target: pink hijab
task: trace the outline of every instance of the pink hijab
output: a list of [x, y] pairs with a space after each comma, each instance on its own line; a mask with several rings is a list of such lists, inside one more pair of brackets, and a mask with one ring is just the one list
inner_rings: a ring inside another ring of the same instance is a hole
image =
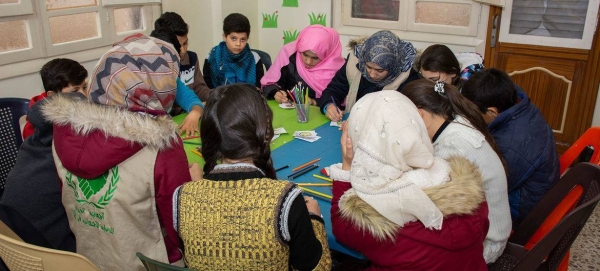
[[[334, 29], [320, 25], [311, 25], [301, 31], [296, 41], [284, 45], [277, 56], [275, 61], [260, 81], [263, 87], [277, 82], [281, 75], [281, 68], [289, 64], [289, 57], [296, 52], [296, 67], [300, 76], [315, 92], [317, 98], [321, 98], [321, 93], [325, 89], [336, 73], [343, 65], [345, 61], [341, 54], [342, 49], [339, 34]], [[314, 53], [321, 59], [320, 63], [308, 70], [302, 61], [302, 57], [301, 53], [305, 51], [310, 51]]]

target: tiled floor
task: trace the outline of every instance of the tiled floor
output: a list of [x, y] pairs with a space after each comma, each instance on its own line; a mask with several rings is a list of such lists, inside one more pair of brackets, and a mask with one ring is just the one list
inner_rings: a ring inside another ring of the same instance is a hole
[[600, 270], [600, 206], [597, 206], [571, 248], [571, 258], [569, 264], [569, 271], [592, 271]]

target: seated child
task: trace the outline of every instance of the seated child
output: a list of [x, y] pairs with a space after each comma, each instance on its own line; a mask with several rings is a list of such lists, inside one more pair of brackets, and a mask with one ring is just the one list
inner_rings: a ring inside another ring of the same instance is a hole
[[[185, 118], [180, 127], [180, 133], [185, 133], [187, 137], [199, 132], [199, 120], [202, 113], [203, 104], [197, 95], [187, 86], [183, 83], [179, 77], [177, 79], [177, 90], [175, 98], [175, 102], [180, 104], [188, 114]], [[181, 46], [175, 34], [169, 28], [157, 28], [151, 32], [150, 36], [171, 43], [178, 53], [179, 54]], [[168, 112], [173, 111], [170, 108]]]
[[[207, 101], [210, 90], [204, 80], [202, 72], [199, 66], [199, 58], [195, 52], [187, 50], [188, 46], [188, 34], [189, 30], [188, 25], [179, 14], [172, 12], [165, 12], [154, 22], [155, 29], [162, 28], [168, 28], [175, 34], [181, 46], [180, 50], [181, 64], [179, 77], [185, 85], [189, 86], [202, 101]], [[177, 115], [181, 110], [181, 108], [175, 104], [171, 115]]]
[[513, 82], [506, 72], [491, 68], [474, 74], [464, 85], [462, 94], [477, 106], [485, 121], [487, 126], [506, 162], [507, 166], [508, 197], [510, 208], [513, 229], [517, 228], [520, 223], [558, 180], [560, 176], [559, 158], [556, 149], [556, 144], [553, 132], [540, 111], [530, 100], [524, 91]]
[[465, 52], [454, 54], [446, 45], [436, 44], [428, 47], [421, 55], [415, 65], [415, 67], [423, 78], [427, 79], [433, 82], [441, 81], [454, 86], [461, 90], [463, 85], [468, 79], [473, 74], [480, 71], [484, 68], [482, 58], [478, 53]]
[[217, 88], [211, 92], [201, 123], [203, 146], [202, 151], [205, 161], [203, 179], [186, 183], [178, 188], [173, 198], [173, 212], [174, 224], [184, 245], [186, 261], [189, 267], [195, 270], [331, 270], [331, 260], [324, 225], [319, 206], [315, 199], [302, 196], [301, 190], [292, 182], [277, 179], [272, 162], [269, 144], [274, 134], [272, 125], [273, 115], [264, 98], [251, 84], [234, 84]]
[[394, 90], [383, 90], [363, 96], [353, 107], [341, 137], [342, 163], [330, 166], [333, 183], [331, 217], [333, 234], [339, 242], [359, 251], [372, 262], [371, 270], [400, 270], [479, 271], [488, 270], [483, 255], [483, 246], [488, 227], [488, 209], [479, 168], [461, 156], [453, 156], [444, 160], [433, 155], [434, 150], [417, 109], [408, 98]]
[[231, 13], [223, 20], [223, 41], [213, 48], [204, 63], [203, 72], [205, 81], [209, 88], [213, 88], [224, 85], [236, 83], [247, 83], [260, 88], [260, 81], [264, 74], [263, 64], [257, 53], [251, 51], [250, 47], [247, 43], [250, 35], [250, 24], [248, 19], [244, 15], [237, 13]]
[[1, 219], [26, 242], [40, 246], [67, 251], [76, 252], [75, 237], [70, 229], [66, 212], [62, 204], [60, 182], [52, 154], [53, 124], [43, 117], [41, 110], [46, 98], [63, 93], [76, 92], [83, 93], [87, 88], [86, 78], [88, 74], [85, 68], [77, 62], [71, 59], [57, 58], [46, 63], [39, 72], [46, 92], [31, 99], [28, 114], [28, 119], [24, 132], [25, 139], [18, 152], [16, 163], [7, 176], [3, 195], [0, 201], [2, 212]]
[[317, 105], [315, 99], [320, 98], [323, 91], [327, 86], [335, 74], [341, 67], [345, 61], [341, 55], [341, 49], [340, 36], [334, 29], [317, 25], [311, 25], [301, 31], [296, 41], [284, 45], [280, 51], [274, 63], [261, 80], [262, 88], [263, 92], [268, 99], [274, 99], [279, 103], [289, 102], [287, 91], [292, 89], [300, 82], [303, 88], [308, 88], [309, 96], [313, 105]]
[[[29, 103], [30, 109], [37, 102], [53, 94], [63, 92], [83, 92], [87, 87], [86, 79], [88, 74], [86, 69], [78, 62], [70, 59], [62, 58], [56, 58], [46, 63], [40, 71], [40, 73], [45, 92], [32, 98]], [[27, 120], [22, 132], [23, 140], [34, 133], [34, 126]]]

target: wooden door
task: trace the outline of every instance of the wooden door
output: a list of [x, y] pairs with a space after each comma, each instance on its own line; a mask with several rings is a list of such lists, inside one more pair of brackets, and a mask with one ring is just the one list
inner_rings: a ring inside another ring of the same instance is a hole
[[[534, 103], [540, 110], [553, 130], [557, 144], [557, 151], [561, 154], [591, 125], [600, 79], [600, 36], [598, 32], [597, 20], [592, 24], [586, 25], [589, 33], [583, 33], [580, 41], [588, 39], [587, 49], [585, 44], [573, 45], [573, 39], [577, 44], [577, 39], [554, 38], [533, 42], [534, 37], [524, 35], [520, 38], [501, 39], [499, 34], [508, 32], [507, 28], [513, 29], [511, 23], [506, 17], [506, 13], [512, 13], [512, 2], [517, 0], [508, 0], [504, 9], [497, 7], [491, 7], [488, 22], [488, 32], [484, 66], [497, 68], [506, 71], [512, 78], [515, 83], [522, 87]], [[591, 19], [598, 19], [598, 3], [593, 0], [589, 0], [592, 12]], [[502, 22], [503, 17], [506, 21]]]

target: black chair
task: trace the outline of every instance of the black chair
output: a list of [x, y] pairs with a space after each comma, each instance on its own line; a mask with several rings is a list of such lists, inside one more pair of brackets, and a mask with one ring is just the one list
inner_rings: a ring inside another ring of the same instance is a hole
[[4, 190], [4, 186], [8, 173], [14, 166], [18, 150], [23, 141], [20, 126], [20, 118], [28, 113], [29, 100], [20, 98], [0, 98], [0, 133], [1, 137], [0, 144], [0, 198]]
[[[567, 172], [550, 190], [547, 194], [521, 223], [511, 236], [503, 253], [490, 267], [489, 271], [503, 271], [507, 270], [516, 271], [551, 270], [557, 270], [562, 260], [584, 226], [600, 199], [600, 167], [590, 163], [580, 163]], [[574, 209], [569, 212], [534, 246], [529, 250], [523, 248], [534, 233], [566, 195], [574, 189], [580, 189], [583, 188], [583, 192], [576, 204]]]
[[271, 67], [272, 63], [271, 58], [269, 54], [263, 51], [256, 49], [250, 49], [253, 51], [257, 53], [260, 57], [265, 67], [265, 72]]

